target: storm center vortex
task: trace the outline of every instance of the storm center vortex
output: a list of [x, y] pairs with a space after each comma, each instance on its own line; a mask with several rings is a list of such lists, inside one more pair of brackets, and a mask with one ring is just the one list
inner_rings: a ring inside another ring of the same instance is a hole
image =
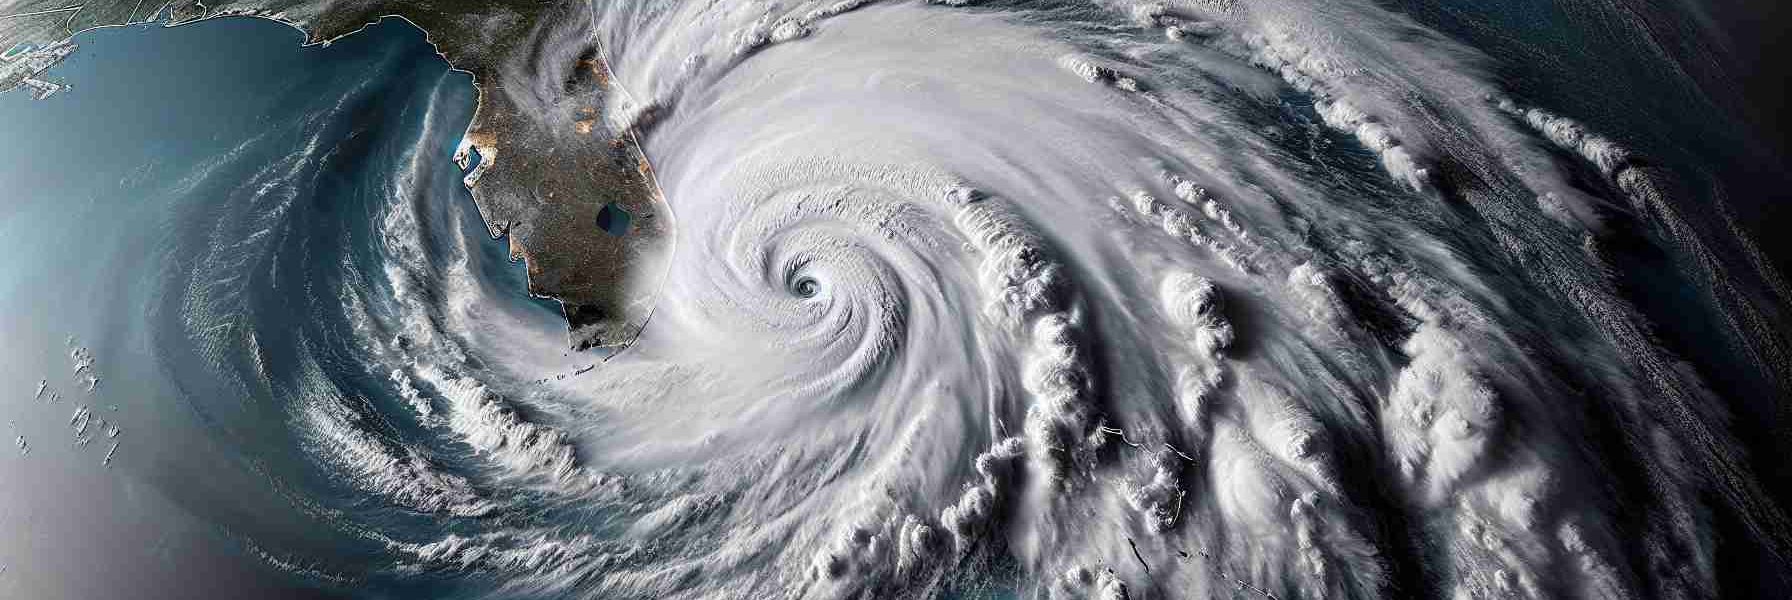
[[[531, 589], [588, 591], [595, 597], [865, 597], [1018, 586], [1040, 597], [1200, 597], [1225, 591], [1275, 598], [1708, 596], [1715, 587], [1712, 510], [1733, 510], [1771, 552], [1783, 551], [1787, 528], [1726, 436], [1720, 402], [1622, 294], [1603, 246], [1616, 227], [1652, 219], [1672, 230], [1674, 185], [1621, 144], [1500, 89], [1478, 52], [1371, 2], [1232, 1], [1049, 3], [1024, 6], [846, 0], [838, 3], [623, 3], [597, 8], [595, 31], [615, 74], [611, 120], [638, 133], [675, 219], [675, 247], [650, 325], [632, 348], [573, 376], [517, 384], [500, 374], [529, 371], [533, 354], [468, 351], [478, 333], [524, 327], [482, 312], [477, 286], [441, 297], [414, 288], [418, 272], [478, 275], [417, 245], [415, 206], [390, 206], [383, 232], [399, 323], [372, 346], [427, 420], [498, 466], [474, 480], [434, 476], [427, 460], [398, 456], [365, 477], [422, 482], [369, 488], [416, 509], [471, 517], [541, 510], [581, 515], [557, 525], [493, 518], [434, 542], [393, 546], [426, 568], [499, 570]], [[1777, 357], [1771, 335], [1749, 351]], [[358, 417], [319, 413], [326, 425]]]

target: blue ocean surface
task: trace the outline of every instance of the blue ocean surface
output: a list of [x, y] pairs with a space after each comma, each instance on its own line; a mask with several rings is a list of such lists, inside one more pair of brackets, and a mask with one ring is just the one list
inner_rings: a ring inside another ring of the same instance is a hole
[[[5, 143], [0, 145], [0, 235], [12, 245], [0, 278], [0, 415], [8, 424], [0, 462], [0, 598], [317, 598], [319, 585], [381, 589], [363, 577], [388, 541], [358, 536], [343, 526], [345, 511], [369, 520], [414, 518], [379, 506], [367, 506], [296, 451], [314, 441], [294, 439], [295, 410], [317, 374], [333, 385], [332, 398], [391, 403], [392, 383], [360, 366], [361, 349], [340, 304], [346, 296], [365, 299], [377, 313], [393, 292], [361, 271], [379, 272], [380, 219], [398, 209], [414, 216], [415, 246], [428, 255], [456, 243], [471, 243], [473, 268], [483, 268], [481, 285], [502, 286], [520, 316], [554, 327], [554, 307], [526, 298], [521, 267], [508, 262], [503, 244], [489, 239], [451, 158], [476, 102], [470, 76], [450, 69], [410, 24], [391, 18], [331, 44], [303, 47], [301, 32], [268, 20], [224, 18], [175, 27], [136, 25], [82, 33], [77, 54], [48, 74], [72, 88], [43, 102], [19, 93], [0, 96]], [[414, 433], [415, 423], [381, 423], [387, 439]]]

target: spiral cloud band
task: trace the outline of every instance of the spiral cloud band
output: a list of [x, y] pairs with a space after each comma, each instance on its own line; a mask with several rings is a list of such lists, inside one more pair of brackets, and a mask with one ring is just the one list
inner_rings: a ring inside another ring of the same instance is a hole
[[[634, 345], [587, 370], [559, 349], [555, 323], [510, 308], [477, 259], [477, 237], [435, 247], [419, 230], [459, 227], [468, 216], [427, 201], [420, 162], [397, 180], [378, 227], [384, 269], [340, 297], [377, 372], [435, 436], [464, 443], [469, 455], [445, 457], [369, 432], [378, 417], [317, 376], [292, 391], [311, 454], [361, 492], [449, 524], [435, 540], [395, 539], [369, 529], [406, 572], [499, 574], [506, 589], [598, 598], [904, 597], [1018, 586], [1027, 597], [1502, 598], [1710, 598], [1718, 592], [1714, 514], [1733, 514], [1768, 552], [1784, 557], [1789, 527], [1730, 436], [1723, 402], [1621, 291], [1603, 245], [1618, 218], [1676, 231], [1672, 243], [1706, 261], [1713, 288], [1741, 278], [1779, 281], [1764, 263], [1725, 265], [1682, 223], [1672, 179], [1614, 140], [1501, 89], [1481, 53], [1369, 1], [1234, 0], [1006, 2], [618, 2], [595, 6], [594, 34], [616, 76], [608, 116], [619, 130], [635, 127], [673, 214], [674, 249], [651, 322]], [[1785, 382], [1782, 336], [1758, 298], [1737, 296], [1726, 306], [1760, 369]], [[574, 376], [540, 377], [544, 364]]]

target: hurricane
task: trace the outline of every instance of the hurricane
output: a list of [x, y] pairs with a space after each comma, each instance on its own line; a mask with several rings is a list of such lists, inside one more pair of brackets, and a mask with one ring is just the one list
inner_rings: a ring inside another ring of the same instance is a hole
[[[1731, 543], [1784, 565], [1792, 527], [1742, 439], [1734, 402], [1786, 397], [1789, 287], [1727, 207], [1721, 176], [1585, 107], [1623, 105], [1625, 97], [1540, 94], [1500, 66], [1507, 59], [1420, 10], [1364, 0], [707, 1], [606, 1], [539, 34], [534, 88], [478, 88], [427, 53], [371, 55], [343, 94], [191, 168], [154, 196], [170, 211], [141, 244], [163, 249], [144, 264], [138, 312], [160, 376], [207, 402], [189, 402], [193, 427], [263, 491], [224, 527], [267, 565], [330, 589], [430, 590], [443, 597], [670, 598], [1717, 598]], [[648, 323], [627, 347], [575, 353], [554, 303], [527, 295], [523, 271], [466, 196], [467, 171], [451, 162], [477, 94], [502, 94], [548, 115], [568, 58], [592, 46], [609, 65], [605, 121], [637, 135], [672, 239]], [[419, 86], [400, 102], [373, 72], [403, 74]], [[357, 120], [377, 112], [400, 124], [367, 131]], [[264, 510], [293, 525], [257, 525]]]

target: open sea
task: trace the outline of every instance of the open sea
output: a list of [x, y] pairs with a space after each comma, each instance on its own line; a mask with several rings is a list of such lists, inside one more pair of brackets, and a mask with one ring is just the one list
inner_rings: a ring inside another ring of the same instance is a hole
[[349, 277], [380, 272], [378, 223], [398, 199], [419, 201], [410, 232], [424, 254], [467, 238], [491, 285], [508, 289], [519, 311], [551, 324], [555, 309], [525, 297], [521, 267], [505, 260], [503, 243], [488, 239], [451, 156], [475, 106], [471, 77], [450, 70], [414, 26], [390, 19], [329, 45], [302, 47], [303, 35], [288, 26], [261, 19], [227, 18], [174, 27], [137, 25], [88, 31], [74, 38], [81, 50], [50, 74], [72, 88], [43, 102], [22, 93], [1, 95], [0, 232], [17, 250], [0, 268], [0, 417], [7, 421], [7, 450], [0, 466], [0, 596], [15, 598], [328, 597], [305, 589], [349, 579], [376, 542], [318, 526], [346, 507], [322, 505], [316, 498], [344, 494], [300, 457], [287, 402], [302, 396], [291, 368], [320, 370], [368, 403], [393, 401], [389, 394], [354, 387], [388, 377], [356, 366], [353, 327], [340, 310], [345, 286], [374, 298], [391, 292]]

